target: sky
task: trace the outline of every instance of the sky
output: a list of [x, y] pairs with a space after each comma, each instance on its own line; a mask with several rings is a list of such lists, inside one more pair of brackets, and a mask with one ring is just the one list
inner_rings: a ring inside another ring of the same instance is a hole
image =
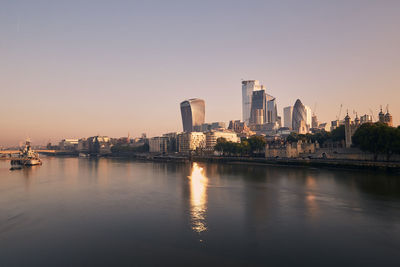
[[373, 113], [376, 120], [380, 105], [386, 109], [387, 104], [397, 126], [400, 122], [400, 0], [276, 1], [207, 1], [88, 1], [34, 1], [0, 1], [0, 146], [15, 145], [29, 137], [34, 144], [56, 143], [63, 138], [81, 138], [99, 134], [114, 137], [139, 136], [143, 133], [154, 136], [169, 132], [182, 130], [179, 103], [185, 99], [198, 97], [206, 101], [206, 122], [241, 119], [241, 80], [256, 79], [267, 87], [267, 92], [277, 98], [278, 112], [281, 116], [283, 107], [293, 105], [297, 98], [313, 109], [321, 122], [329, 122], [335, 119], [342, 103], [342, 118], [348, 109], [351, 116], [355, 110], [360, 115]]

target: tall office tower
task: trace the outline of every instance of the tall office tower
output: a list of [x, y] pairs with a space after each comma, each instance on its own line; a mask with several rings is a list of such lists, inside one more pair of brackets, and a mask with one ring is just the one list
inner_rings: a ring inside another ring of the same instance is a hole
[[312, 122], [312, 111], [310, 107], [309, 106], [305, 106], [306, 114], [306, 121], [305, 121], [308, 128], [311, 128]]
[[292, 129], [295, 131], [300, 132], [304, 132], [301, 128], [304, 126], [302, 125], [306, 126], [307, 118], [307, 113], [306, 108], [299, 99], [297, 99], [293, 108], [292, 123]]
[[270, 98], [267, 102], [266, 117], [266, 123], [273, 123], [277, 122], [278, 117], [277, 110], [276, 98], [273, 97], [269, 95], [267, 96]]
[[251, 108], [249, 124], [261, 124], [265, 123], [266, 98], [266, 94], [265, 90], [258, 90], [252, 92], [252, 97]]
[[290, 129], [292, 129], [292, 118], [293, 110], [293, 106], [288, 106], [283, 109], [284, 123], [284, 127], [286, 127]]
[[314, 115], [312, 115], [312, 119], [311, 128], [318, 128], [318, 124], [319, 126], [317, 117], [314, 113]]
[[253, 91], [260, 90], [266, 88], [262, 85], [260, 85], [258, 80], [249, 80], [245, 81], [242, 81], [242, 120], [248, 124], [249, 124], [250, 121], [251, 111], [252, 95]]
[[183, 127], [183, 131], [186, 132], [200, 131], [201, 126], [205, 121], [205, 104], [204, 100], [195, 98], [193, 99], [186, 100], [180, 103]]

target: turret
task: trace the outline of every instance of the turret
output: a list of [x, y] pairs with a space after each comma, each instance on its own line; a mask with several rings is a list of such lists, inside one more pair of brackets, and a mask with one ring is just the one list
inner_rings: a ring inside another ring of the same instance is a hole
[[379, 114], [378, 113], [379, 118], [379, 122], [380, 122], [384, 123], [385, 121], [385, 116], [382, 110], [382, 106], [381, 106]]
[[346, 148], [347, 148], [351, 147], [352, 143], [353, 128], [351, 123], [351, 119], [347, 111], [347, 114], [345, 118], [344, 117], [345, 123], [345, 144]]
[[387, 107], [387, 112], [384, 116], [384, 121], [388, 126], [393, 127], [393, 121], [392, 116], [389, 112], [389, 110]]
[[358, 115], [356, 112], [355, 125], [358, 126], [360, 125], [360, 118], [359, 120]]

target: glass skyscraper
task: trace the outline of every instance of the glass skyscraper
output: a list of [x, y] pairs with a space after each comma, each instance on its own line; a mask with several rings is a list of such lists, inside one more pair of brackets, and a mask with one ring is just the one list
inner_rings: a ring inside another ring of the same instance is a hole
[[195, 98], [193, 99], [186, 100], [180, 103], [181, 113], [182, 117], [183, 129], [184, 132], [189, 132], [200, 131], [201, 127], [201, 126], [205, 121], [205, 100]]

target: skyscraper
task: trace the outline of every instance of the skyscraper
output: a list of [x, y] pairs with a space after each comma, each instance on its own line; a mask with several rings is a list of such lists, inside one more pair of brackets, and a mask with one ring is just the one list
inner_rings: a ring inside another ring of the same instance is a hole
[[200, 131], [201, 126], [205, 121], [205, 104], [204, 100], [195, 98], [193, 99], [186, 100], [180, 103], [183, 127], [183, 131], [186, 132]]
[[[301, 101], [297, 99], [293, 108], [292, 123], [292, 128], [294, 131], [301, 132], [307, 132], [310, 127], [311, 121], [311, 109], [309, 108], [308, 107], [309, 111], [307, 111], [307, 107], [303, 105]], [[309, 120], [309, 124], [307, 124], [308, 119]], [[301, 129], [305, 127], [308, 129]]]
[[266, 119], [265, 123], [273, 123], [277, 122], [278, 118], [277, 109], [276, 98], [271, 96], [267, 94], [267, 100]]
[[293, 106], [288, 106], [283, 109], [284, 123], [284, 127], [289, 127], [287, 128], [292, 129], [292, 120], [293, 110]]
[[266, 88], [262, 85], [260, 85], [258, 80], [249, 80], [245, 81], [242, 81], [242, 120], [248, 124], [249, 124], [250, 120], [251, 112], [252, 97], [253, 91], [260, 90]]
[[250, 113], [250, 124], [264, 124], [266, 119], [265, 113], [266, 109], [266, 94], [265, 90], [257, 90], [252, 92], [251, 112]]

